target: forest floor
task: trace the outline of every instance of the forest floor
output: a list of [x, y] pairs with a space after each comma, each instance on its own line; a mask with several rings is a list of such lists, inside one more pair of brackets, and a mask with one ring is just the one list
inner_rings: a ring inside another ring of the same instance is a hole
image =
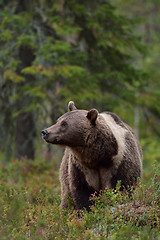
[[79, 212], [72, 209], [62, 212], [59, 207], [60, 203], [60, 187], [57, 166], [55, 170], [53, 161], [48, 162], [41, 159], [37, 159], [33, 162], [25, 160], [19, 161], [14, 160], [10, 163], [1, 164], [0, 173], [0, 240], [15, 239], [13, 240], [35, 239], [39, 240], [44, 239], [94, 239], [125, 240], [137, 239], [144, 240], [160, 240], [160, 172], [158, 166], [154, 165], [152, 176], [147, 182], [139, 183], [138, 187], [133, 192], [130, 199], [127, 194], [119, 192], [118, 188], [114, 191], [107, 189], [98, 196], [92, 196], [95, 204], [89, 213], [84, 210]]

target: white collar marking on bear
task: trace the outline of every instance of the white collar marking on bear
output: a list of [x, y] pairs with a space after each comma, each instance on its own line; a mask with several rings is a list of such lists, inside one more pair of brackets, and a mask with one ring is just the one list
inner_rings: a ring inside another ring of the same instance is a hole
[[119, 166], [118, 162], [119, 164], [120, 162], [123, 157], [123, 155], [126, 149], [125, 136], [125, 135], [127, 131], [126, 129], [117, 124], [114, 120], [110, 115], [106, 113], [104, 113], [100, 114], [100, 115], [111, 130], [117, 142], [118, 146], [118, 151], [117, 155], [113, 157], [114, 158], [112, 159], [117, 161], [117, 163]]

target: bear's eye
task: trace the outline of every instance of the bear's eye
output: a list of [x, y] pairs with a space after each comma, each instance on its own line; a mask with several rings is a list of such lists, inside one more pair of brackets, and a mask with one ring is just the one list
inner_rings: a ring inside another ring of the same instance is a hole
[[62, 121], [61, 124], [62, 129], [65, 129], [67, 125], [67, 122], [66, 121]]

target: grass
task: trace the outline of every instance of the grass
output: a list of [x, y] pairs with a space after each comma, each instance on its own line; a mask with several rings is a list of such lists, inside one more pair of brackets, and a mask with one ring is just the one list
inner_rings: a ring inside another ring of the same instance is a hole
[[151, 176], [148, 182], [140, 183], [133, 193], [130, 199], [127, 194], [119, 192], [118, 188], [114, 191], [107, 189], [98, 196], [96, 194], [91, 197], [95, 202], [91, 212], [82, 211], [78, 212], [72, 209], [67, 210], [63, 212], [59, 209], [60, 201], [60, 187], [58, 177], [58, 171], [52, 167], [54, 166], [52, 161], [48, 162], [41, 159], [37, 159], [32, 162], [26, 160], [20, 161], [12, 161], [11, 163], [1, 164], [0, 173], [0, 240], [17, 239], [36, 239], [96, 239], [123, 240], [127, 239], [160, 240], [160, 174], [158, 164], [154, 164]]

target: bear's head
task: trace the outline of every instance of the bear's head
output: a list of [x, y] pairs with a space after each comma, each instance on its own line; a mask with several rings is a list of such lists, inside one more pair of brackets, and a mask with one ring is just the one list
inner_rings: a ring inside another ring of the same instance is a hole
[[88, 135], [90, 130], [96, 127], [96, 123], [98, 115], [98, 111], [95, 109], [91, 109], [90, 111], [82, 110], [78, 110], [75, 106], [73, 101], [68, 102], [68, 112], [63, 115], [57, 120], [56, 124], [53, 125], [46, 129], [42, 130], [42, 136], [45, 141], [49, 143], [62, 145], [72, 147], [80, 147], [85, 145], [86, 139]]

